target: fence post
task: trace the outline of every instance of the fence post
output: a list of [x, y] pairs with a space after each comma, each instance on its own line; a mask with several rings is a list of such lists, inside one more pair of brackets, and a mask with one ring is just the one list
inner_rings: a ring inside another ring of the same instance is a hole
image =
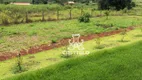
[[28, 17], [28, 12], [26, 12], [26, 22], [27, 24], [29, 20]]
[[93, 18], [93, 10], [91, 8], [91, 15]]
[[81, 9], [81, 15], [83, 15], [83, 9]]
[[70, 14], [70, 19], [72, 19], [72, 9], [70, 9], [69, 16]]
[[100, 10], [100, 16], [102, 16], [102, 10]]
[[59, 20], [59, 10], [57, 10], [57, 20]]
[[45, 21], [44, 11], [42, 11], [42, 21]]

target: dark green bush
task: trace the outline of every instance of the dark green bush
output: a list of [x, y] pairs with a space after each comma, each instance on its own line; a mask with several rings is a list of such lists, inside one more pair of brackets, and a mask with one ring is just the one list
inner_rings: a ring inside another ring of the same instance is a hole
[[88, 13], [87, 13], [83, 14], [83, 15], [79, 17], [79, 22], [86, 22], [84, 23], [90, 22], [90, 17], [92, 16]]
[[53, 39], [52, 38], [52, 43], [57, 43], [57, 40]]

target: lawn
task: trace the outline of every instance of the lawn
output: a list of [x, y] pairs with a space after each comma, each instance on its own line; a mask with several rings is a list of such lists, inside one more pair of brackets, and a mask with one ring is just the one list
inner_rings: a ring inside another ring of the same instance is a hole
[[106, 20], [106, 17], [98, 17], [92, 18], [90, 23], [81, 23], [76, 20], [63, 21], [49, 22], [37, 22], [26, 24], [21, 24], [5, 26], [1, 26], [0, 29], [0, 52], [17, 52], [21, 50], [22, 49], [28, 49], [32, 46], [40, 45], [43, 44], [47, 44], [52, 43], [53, 39], [56, 42], [64, 38], [68, 38], [71, 37], [71, 34], [75, 34], [78, 33], [82, 35], [94, 34], [97, 33], [106, 32], [114, 30], [121, 28], [125, 28], [125, 27], [141, 25], [142, 23], [142, 17], [134, 16], [110, 16], [108, 20]]
[[[39, 52], [41, 53], [27, 55], [22, 57], [23, 59], [23, 64], [27, 69], [26, 73], [32, 71], [39, 69], [59, 63], [63, 61], [67, 60], [67, 58], [62, 58], [61, 55], [63, 50], [65, 50], [65, 47], [60, 47], [62, 48], [57, 48], [43, 52]], [[97, 45], [95, 41], [95, 40], [86, 41], [83, 45], [84, 45], [86, 51], [91, 51], [89, 52], [97, 54], [96, 52], [103, 50], [111, 49], [111, 48], [119, 46], [125, 45], [139, 41], [141, 41], [142, 39], [142, 34], [140, 29], [138, 28], [136, 28], [136, 29], [129, 32], [128, 31], [126, 38], [125, 36], [125, 41], [128, 41], [126, 42], [120, 42], [120, 40], [122, 37], [123, 36], [119, 34], [110, 36], [108, 37], [101, 38], [101, 44], [105, 46], [105, 48], [103, 49], [97, 49], [95, 48]], [[5, 61], [0, 62], [0, 79], [6, 78], [12, 76], [17, 75], [19, 75], [14, 73], [13, 68], [16, 64], [16, 58], [12, 59]]]
[[61, 63], [47, 68], [43, 68], [43, 69], [26, 73], [18, 75], [5, 80], [141, 80], [142, 78], [142, 58], [141, 60], [142, 52], [142, 41], [139, 41], [132, 44], [127, 45], [111, 49], [100, 51], [95, 53], [95, 52], [87, 56], [79, 57], [80, 58], [75, 58], [65, 61]]

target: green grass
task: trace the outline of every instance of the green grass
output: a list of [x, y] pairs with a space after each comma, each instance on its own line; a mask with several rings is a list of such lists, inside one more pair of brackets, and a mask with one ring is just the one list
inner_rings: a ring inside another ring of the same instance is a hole
[[[7, 26], [1, 26], [0, 29], [0, 36], [1, 38], [0, 43], [1, 48], [0, 49], [1, 52], [10, 51], [18, 51], [21, 49], [27, 49], [32, 46], [44, 44], [51, 43], [52, 40], [57, 40], [57, 41], [64, 38], [68, 38], [71, 37], [72, 34], [81, 33], [79, 34], [84, 35], [98, 33], [105, 32], [118, 29], [120, 28], [124, 28], [130, 26], [134, 26], [142, 24], [142, 17], [132, 16], [124, 16], [126, 17], [118, 16], [110, 16], [108, 21], [107, 19], [106, 21], [106, 17], [92, 18], [90, 23], [79, 23], [79, 21], [75, 20], [64, 21], [48, 22], [38, 22], [26, 24], [11, 25], [6, 27]], [[111, 27], [105, 28], [104, 26], [100, 26], [100, 24], [103, 25], [113, 25], [113, 27]], [[12, 46], [14, 47], [11, 47]]]
[[[68, 60], [65, 58], [61, 57], [62, 51], [65, 50], [65, 47], [59, 47], [61, 48], [57, 48], [50, 50], [46, 51], [35, 54], [32, 54], [21, 57], [23, 58], [23, 64], [28, 71], [25, 72], [28, 72], [33, 71], [39, 69], [56, 64], [63, 61]], [[126, 38], [125, 36], [125, 41], [129, 41], [127, 42], [122, 42], [118, 41], [121, 40], [122, 35], [119, 34], [110, 36], [108, 37], [101, 38], [101, 45], [102, 45], [106, 48], [101, 49], [97, 49], [95, 48], [97, 45], [95, 40], [86, 41], [83, 45], [86, 51], [90, 51], [91, 53], [98, 52], [98, 51], [110, 49], [115, 47], [125, 45], [139, 41], [141, 41], [142, 39], [142, 33], [140, 29], [138, 28], [136, 28], [136, 29], [129, 32], [128, 31]], [[5, 61], [0, 62], [0, 79], [3, 79], [8, 77], [19, 75], [14, 73], [13, 72], [13, 67], [15, 66], [16, 62], [16, 58], [12, 59]], [[29, 58], [32, 57], [34, 58]]]
[[22, 74], [18, 76], [12, 77], [6, 80], [141, 80], [142, 78], [142, 63], [141, 65], [142, 59], [141, 60], [142, 53], [142, 45], [141, 47], [142, 41], [140, 41], [130, 45], [124, 46], [119, 47], [107, 50], [105, 50], [95, 53], [91, 54], [87, 56], [76, 58], [74, 58], [70, 60], [68, 60], [56, 65], [49, 68], [46, 68], [39, 70], [27, 73]]

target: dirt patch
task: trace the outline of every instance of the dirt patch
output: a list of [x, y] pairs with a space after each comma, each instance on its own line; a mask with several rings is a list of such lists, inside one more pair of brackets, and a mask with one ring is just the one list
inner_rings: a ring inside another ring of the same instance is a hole
[[[54, 48], [58, 48], [65, 45], [68, 45], [68, 40], [71, 38], [66, 38], [68, 39], [63, 39], [59, 41], [56, 43], [51, 43], [50, 45], [48, 44], [43, 44], [39, 46], [34, 46], [27, 50], [23, 49], [18, 53], [21, 53], [21, 55], [33, 54], [44, 51], [49, 50]], [[97, 34], [92, 34], [85, 36], [81, 36], [80, 39], [83, 39], [85, 41], [91, 40], [99, 36], [99, 37], [103, 37], [117, 34], [123, 31], [123, 29], [118, 29], [120, 30], [109, 31], [111, 32], [105, 32]], [[17, 53], [7, 52], [3, 52], [5, 53], [1, 53], [0, 57], [0, 61], [8, 60], [9, 59], [13, 58], [17, 56]], [[129, 27], [128, 26], [127, 31], [133, 30], [135, 28], [133, 27]]]

